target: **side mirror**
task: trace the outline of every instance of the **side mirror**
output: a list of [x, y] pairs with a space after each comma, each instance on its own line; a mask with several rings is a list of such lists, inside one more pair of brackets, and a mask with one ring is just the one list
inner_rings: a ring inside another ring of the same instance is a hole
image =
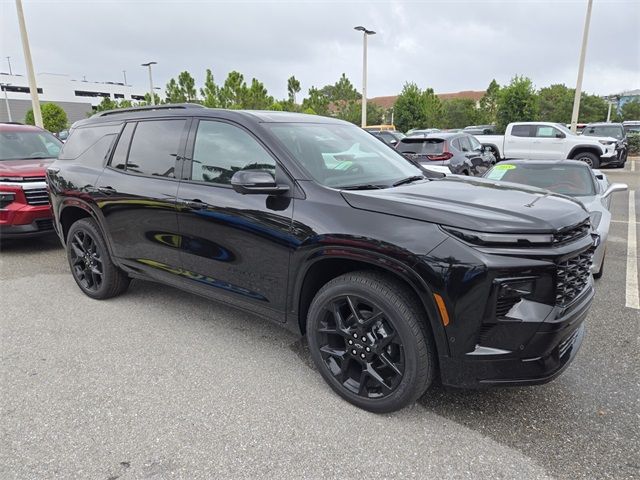
[[231, 185], [236, 192], [243, 194], [265, 194], [270, 195], [283, 193], [289, 191], [289, 186], [285, 185], [277, 185], [274, 177], [270, 172], [262, 170], [239, 170], [231, 177]]
[[556, 133], [555, 137], [559, 139], [567, 138], [566, 137], [566, 135], [564, 133], [560, 132], [558, 133]]
[[607, 198], [612, 194], [616, 192], [620, 192], [627, 191], [629, 187], [625, 184], [619, 183], [612, 183], [606, 190], [603, 195], [603, 198]]

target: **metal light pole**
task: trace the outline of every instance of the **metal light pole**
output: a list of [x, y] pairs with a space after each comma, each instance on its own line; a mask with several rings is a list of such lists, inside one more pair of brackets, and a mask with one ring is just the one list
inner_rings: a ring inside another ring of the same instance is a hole
[[149, 74], [150, 90], [151, 104], [153, 105], [157, 104], [155, 102], [154, 90], [152, 76], [152, 70], [151, 66], [157, 64], [157, 62], [153, 61], [141, 64], [141, 66], [146, 67], [148, 67]]
[[44, 128], [38, 95], [37, 87], [33, 65], [26, 28], [21, 0], [16, 0], [16, 6], [20, 30], [24, 55], [28, 78], [34, 116], [35, 125], [41, 128]]
[[12, 71], [10, 59], [11, 58], [10, 56], [6, 56], [8, 63], [9, 70], [9, 74], [12, 75]]
[[363, 73], [362, 94], [362, 98], [361, 105], [362, 103], [361, 126], [364, 128], [367, 124], [367, 104], [366, 106], [367, 100], [367, 37], [376, 33], [375, 31], [369, 30], [362, 26], [353, 27], [355, 30], [363, 32]]
[[123, 74], [125, 87], [126, 85], [127, 87], [127, 83], [126, 70], [123, 70], [122, 72]]
[[577, 125], [580, 105], [582, 84], [583, 77], [587, 43], [588, 43], [588, 37], [593, 0], [588, 0], [587, 11], [583, 33], [582, 43], [579, 62], [579, 67], [576, 87], [574, 101], [571, 123], [571, 131], [576, 134], [577, 131]]
[[10, 83], [0, 83], [0, 87], [1, 86], [4, 93], [5, 100], [8, 117], [8, 122], [13, 122], [11, 113], [10, 106], [7, 94], [7, 87], [11, 85]]

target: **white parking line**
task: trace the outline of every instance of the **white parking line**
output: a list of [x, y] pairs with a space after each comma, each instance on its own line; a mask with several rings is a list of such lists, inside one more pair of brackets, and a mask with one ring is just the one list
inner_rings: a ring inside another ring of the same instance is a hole
[[626, 281], [626, 307], [636, 309], [640, 309], [640, 294], [638, 280], [638, 250], [636, 236], [635, 190], [629, 190], [629, 219], [627, 245], [627, 258]]

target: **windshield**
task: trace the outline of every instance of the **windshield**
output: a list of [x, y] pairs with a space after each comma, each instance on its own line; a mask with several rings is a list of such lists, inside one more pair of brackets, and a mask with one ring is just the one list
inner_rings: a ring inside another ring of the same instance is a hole
[[624, 137], [624, 130], [621, 126], [611, 125], [603, 125], [601, 126], [589, 126], [584, 129], [582, 134], [587, 136], [606, 137], [611, 137], [615, 138], [619, 140]]
[[528, 185], [549, 190], [555, 193], [571, 196], [590, 196], [596, 193], [593, 177], [588, 166], [563, 164], [550, 165], [530, 164], [510, 164], [500, 163], [488, 171], [485, 175], [487, 179], [504, 181]]
[[0, 161], [11, 160], [24, 160], [40, 158], [53, 158], [57, 157], [63, 144], [51, 134], [47, 132], [34, 130], [35, 131], [6, 131], [0, 132]]
[[265, 124], [296, 160], [298, 160], [318, 183], [333, 188], [343, 188], [361, 185], [371, 185], [383, 188], [408, 177], [422, 175], [422, 171], [399, 154], [365, 131], [355, 126], [342, 124], [278, 123]]

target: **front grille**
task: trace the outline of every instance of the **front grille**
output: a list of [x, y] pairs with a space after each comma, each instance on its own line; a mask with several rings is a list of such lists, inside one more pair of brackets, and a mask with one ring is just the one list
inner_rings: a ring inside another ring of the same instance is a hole
[[41, 220], [36, 220], [36, 224], [38, 228], [39, 231], [42, 231], [53, 230], [54, 226], [53, 225], [53, 220], [51, 219], [39, 219]]
[[556, 305], [566, 305], [576, 298], [584, 289], [588, 282], [591, 268], [593, 255], [595, 247], [593, 247], [569, 259], [562, 262], [557, 265], [556, 283]]
[[49, 199], [48, 194], [46, 188], [36, 189], [23, 190], [26, 197], [27, 203], [31, 205], [49, 205]]
[[578, 225], [564, 230], [563, 230], [554, 234], [553, 239], [553, 244], [558, 245], [570, 242], [576, 240], [585, 236], [589, 233], [590, 227], [590, 221], [588, 220]]
[[46, 177], [44, 176], [30, 176], [26, 177], [23, 177], [23, 181], [26, 182], [42, 182], [46, 181]]

